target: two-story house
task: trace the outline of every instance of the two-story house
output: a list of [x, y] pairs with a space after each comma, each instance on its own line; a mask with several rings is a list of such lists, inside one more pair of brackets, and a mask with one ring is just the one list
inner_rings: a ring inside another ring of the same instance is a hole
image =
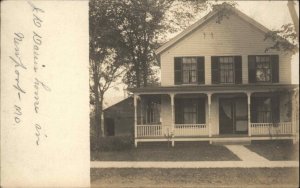
[[217, 24], [218, 11], [213, 11], [156, 50], [161, 62], [161, 87], [137, 88], [128, 89], [134, 94], [134, 128], [135, 146], [140, 142], [171, 141], [173, 146], [176, 141], [208, 141], [213, 142], [231, 140], [243, 141], [279, 139], [295, 139], [296, 127], [294, 108], [294, 92], [299, 86], [291, 84], [291, 53], [278, 51], [264, 51], [274, 43], [270, 40], [265, 40], [265, 35], [269, 30], [265, 27], [243, 13], [236, 9], [232, 9], [232, 14]]

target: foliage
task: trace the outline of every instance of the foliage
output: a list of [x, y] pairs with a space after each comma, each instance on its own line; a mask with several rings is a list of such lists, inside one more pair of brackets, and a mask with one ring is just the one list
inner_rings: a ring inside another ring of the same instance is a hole
[[97, 125], [101, 125], [95, 127], [97, 136], [104, 136], [104, 126], [101, 120], [104, 99], [104, 95], [107, 90], [115, 86], [116, 82], [123, 74], [126, 69], [126, 65], [122, 62], [127, 59], [124, 58], [125, 48], [122, 48], [120, 41], [122, 39], [115, 24], [118, 19], [115, 14], [110, 11], [114, 8], [109, 0], [96, 0], [90, 2], [89, 17], [90, 31], [90, 45], [89, 49], [90, 63], [90, 104], [94, 105], [95, 109], [95, 121]]
[[298, 46], [299, 46], [297, 38], [297, 34], [295, 30], [294, 25], [290, 23], [289, 23], [281, 26], [281, 29], [275, 30], [269, 31], [271, 32], [266, 33], [265, 38], [264, 40], [271, 39], [274, 43], [274, 45], [265, 49], [266, 52], [270, 50], [276, 50], [280, 51], [281, 50], [287, 52], [291, 52], [294, 54], [298, 52], [299, 50]]

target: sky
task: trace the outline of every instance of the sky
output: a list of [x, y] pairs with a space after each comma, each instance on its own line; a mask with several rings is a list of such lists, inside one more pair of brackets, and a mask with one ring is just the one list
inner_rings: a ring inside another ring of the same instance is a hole
[[[289, 23], [293, 23], [287, 6], [287, 1], [268, 1], [235, 1], [238, 3], [236, 7], [238, 9], [271, 30], [274, 29], [278, 29], [284, 24]], [[113, 89], [106, 92], [105, 99], [105, 104], [109, 106], [123, 99], [124, 98], [124, 94], [123, 90], [124, 86], [120, 85], [118, 91]], [[292, 83], [299, 84], [299, 52], [293, 56], [292, 61]], [[297, 2], [298, 9], [296, 8], [299, 19], [299, 2]]]

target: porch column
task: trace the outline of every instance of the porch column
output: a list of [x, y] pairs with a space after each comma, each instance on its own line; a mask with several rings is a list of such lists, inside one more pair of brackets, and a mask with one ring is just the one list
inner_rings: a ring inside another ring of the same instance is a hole
[[142, 97], [140, 97], [140, 105], [141, 103], [140, 108], [141, 108], [140, 111], [141, 115], [140, 119], [141, 121], [141, 125], [143, 125], [143, 107], [144, 105], [143, 104], [144, 100], [143, 102]]
[[135, 147], [137, 147], [137, 140], [136, 142], [137, 134], [137, 97], [138, 97], [135, 93], [134, 95], [134, 139]]
[[248, 110], [248, 136], [251, 136], [251, 108], [250, 110], [251, 106], [251, 92], [247, 92], [247, 94], [246, 92], [247, 96]]
[[211, 120], [211, 96], [212, 94], [211, 93], [207, 93], [208, 101], [208, 125], [209, 131], [208, 129], [209, 135], [210, 138], [212, 135]]
[[[172, 93], [170, 94], [171, 102], [171, 113], [172, 123], [171, 127], [172, 126], [171, 128], [171, 133], [174, 134], [175, 121], [175, 117], [174, 112], [175, 111], [174, 106], [174, 95], [175, 97], [174, 93]], [[173, 139], [172, 140], [172, 147], [174, 147], [175, 143]], [[170, 133], [170, 132], [168, 133], [169, 135]]]

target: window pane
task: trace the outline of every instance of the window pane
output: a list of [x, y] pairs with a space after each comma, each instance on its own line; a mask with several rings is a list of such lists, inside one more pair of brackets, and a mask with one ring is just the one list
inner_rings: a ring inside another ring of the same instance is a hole
[[234, 81], [234, 64], [233, 66], [234, 58], [232, 57], [220, 57], [220, 82], [223, 83], [233, 83]]
[[197, 59], [193, 57], [186, 57], [184, 58], [183, 59], [183, 83], [196, 83], [197, 81], [197, 66], [196, 62]]
[[270, 57], [268, 56], [257, 56], [256, 61], [257, 59], [256, 66], [256, 80], [260, 82], [270, 82], [272, 78], [271, 76], [272, 74], [270, 62]]

